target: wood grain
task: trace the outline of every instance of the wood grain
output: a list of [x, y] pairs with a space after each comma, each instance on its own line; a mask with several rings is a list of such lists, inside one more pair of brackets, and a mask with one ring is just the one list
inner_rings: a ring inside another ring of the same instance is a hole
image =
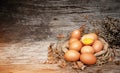
[[[101, 21], [104, 17], [109, 16], [120, 18], [120, 1], [118, 0], [75, 0], [77, 1], [71, 0], [10, 0], [0, 0], [0, 73], [75, 73], [75, 71], [71, 71], [71, 69], [60, 69], [55, 65], [44, 65], [40, 64], [47, 59], [47, 49], [50, 43], [55, 43], [58, 39], [55, 37], [59, 34], [62, 34], [67, 35], [73, 30], [79, 28], [81, 25], [86, 24], [87, 26], [85, 31], [90, 30], [92, 31], [94, 29], [92, 24], [90, 23], [93, 21]], [[91, 67], [86, 69], [86, 71], [80, 71], [81, 73], [88, 72], [99, 71], [97, 72], [108, 73], [108, 72], [119, 73], [120, 71], [120, 65], [110, 65], [105, 65], [107, 66], [103, 69], [104, 68]], [[99, 28], [101, 28], [101, 25], [98, 25]]]

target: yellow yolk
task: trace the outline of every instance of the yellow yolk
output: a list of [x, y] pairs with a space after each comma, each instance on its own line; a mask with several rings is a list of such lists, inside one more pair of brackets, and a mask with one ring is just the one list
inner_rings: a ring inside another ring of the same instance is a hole
[[91, 44], [95, 41], [93, 39], [89, 38], [84, 38], [82, 42], [84, 43], [82, 44], [89, 45], [93, 45]]

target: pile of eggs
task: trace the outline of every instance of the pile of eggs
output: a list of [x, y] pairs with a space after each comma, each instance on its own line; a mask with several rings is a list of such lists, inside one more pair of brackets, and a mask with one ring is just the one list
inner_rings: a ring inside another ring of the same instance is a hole
[[87, 65], [92, 65], [96, 63], [97, 61], [97, 57], [93, 55], [98, 52], [99, 52], [103, 49], [104, 45], [98, 38], [99, 38], [98, 35], [97, 35], [94, 33], [88, 33], [84, 35], [81, 34], [80, 30], [75, 30], [73, 31], [72, 31], [70, 35], [70, 39], [68, 40], [69, 42], [69, 47], [68, 48], [70, 49], [66, 52], [65, 53], [64, 57], [66, 61], [75, 62], [75, 61], [79, 61], [79, 60], [83, 63]]

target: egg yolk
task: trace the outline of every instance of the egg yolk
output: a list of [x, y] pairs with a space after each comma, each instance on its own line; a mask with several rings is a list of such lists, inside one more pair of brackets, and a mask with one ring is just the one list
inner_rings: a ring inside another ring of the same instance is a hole
[[91, 45], [93, 43], [93, 39], [89, 38], [85, 38], [83, 41], [83, 44], [87, 45]]

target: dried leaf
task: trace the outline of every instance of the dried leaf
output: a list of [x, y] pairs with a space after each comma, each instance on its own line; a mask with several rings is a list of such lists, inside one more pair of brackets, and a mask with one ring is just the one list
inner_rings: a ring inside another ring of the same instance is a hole
[[85, 19], [89, 19], [89, 16], [87, 15], [84, 16]]
[[84, 31], [86, 24], [82, 25], [79, 29], [81, 33]]
[[79, 68], [76, 62], [73, 62], [72, 68], [77, 69]]
[[66, 36], [63, 34], [59, 34], [55, 37], [60, 38], [64, 38]]
[[58, 66], [62, 68], [65, 68], [67, 65], [65, 61], [59, 61], [59, 62]]
[[81, 68], [81, 70], [84, 70], [86, 67], [84, 64]]
[[113, 62], [117, 65], [120, 65], [120, 61], [115, 61]]
[[111, 57], [107, 60], [110, 62], [112, 62], [114, 59], [114, 57]]
[[73, 62], [72, 67], [72, 68], [76, 69], [80, 69], [83, 70], [87, 67], [80, 61], [76, 61], [78, 62]]
[[84, 65], [82, 62], [78, 61], [77, 60], [77, 64], [79, 68], [82, 68]]

